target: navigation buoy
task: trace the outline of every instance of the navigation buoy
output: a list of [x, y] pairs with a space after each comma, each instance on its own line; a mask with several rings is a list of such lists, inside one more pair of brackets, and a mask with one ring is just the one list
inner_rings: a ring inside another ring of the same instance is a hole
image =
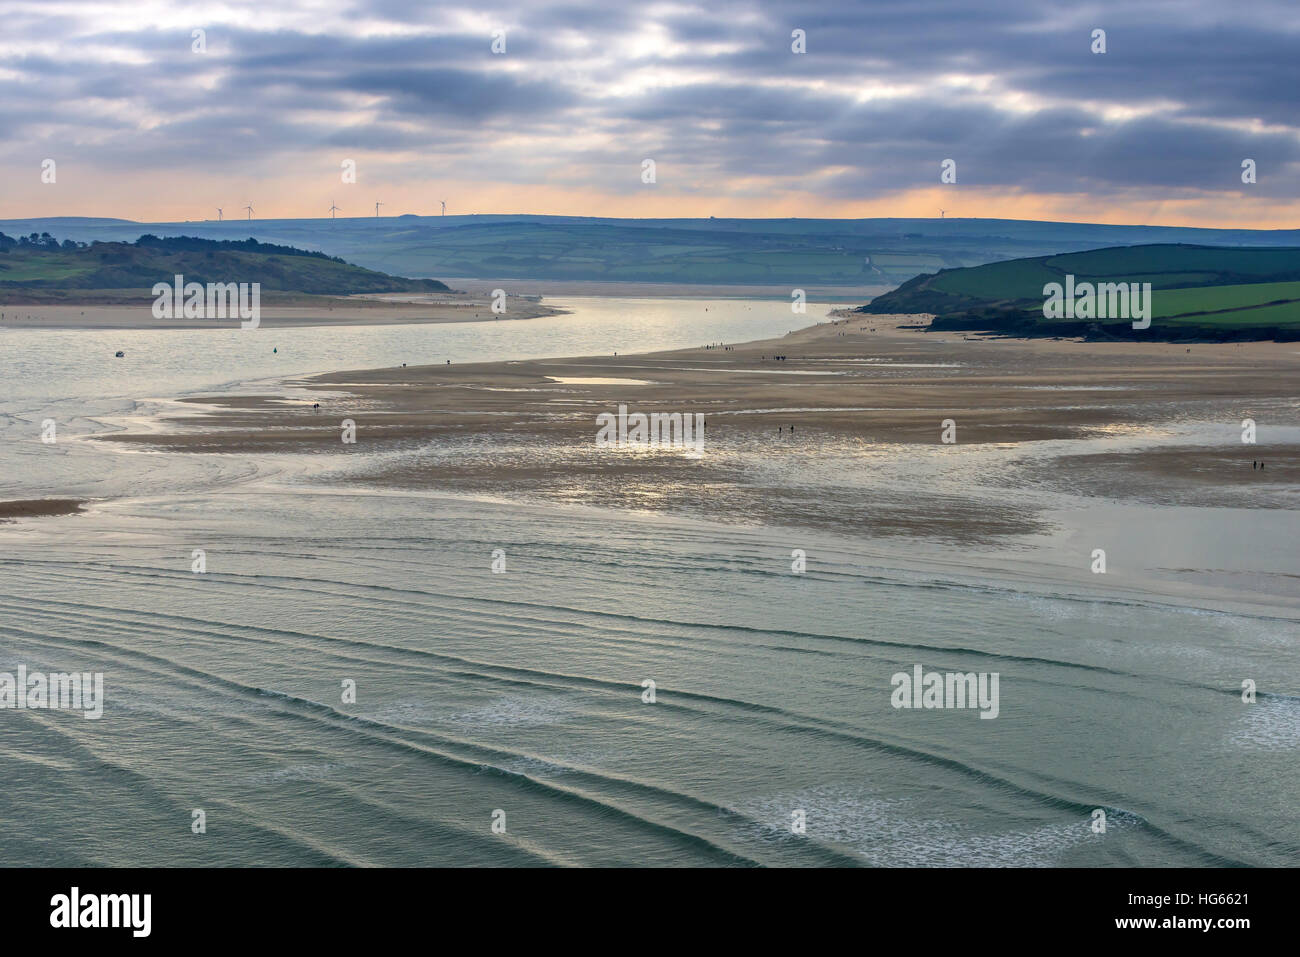
[[278, 353], [278, 347], [273, 347], [273, 353]]

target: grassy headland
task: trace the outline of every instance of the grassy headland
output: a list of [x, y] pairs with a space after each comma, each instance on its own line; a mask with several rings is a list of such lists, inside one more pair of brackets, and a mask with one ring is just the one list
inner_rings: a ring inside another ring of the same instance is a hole
[[217, 241], [187, 237], [160, 238], [146, 235], [132, 243], [116, 242], [77, 243], [37, 234], [17, 240], [0, 233], [0, 302], [33, 304], [126, 303], [154, 298], [150, 291], [156, 282], [172, 282], [174, 275], [184, 275], [187, 282], [258, 282], [271, 300], [307, 296], [340, 296], [392, 292], [425, 293], [450, 291], [444, 283], [430, 279], [408, 279], [366, 269], [321, 253], [249, 240]]
[[[1018, 336], [1072, 336], [1175, 340], [1300, 340], [1300, 247], [1233, 248], [1170, 244], [1157, 245], [1109, 248], [1000, 262], [918, 276], [859, 309], [869, 314], [924, 313], [934, 315], [930, 328], [937, 330], [983, 330]], [[1071, 274], [1075, 283], [1151, 283], [1151, 327], [1135, 331], [1127, 318], [1049, 319], [1044, 317], [1044, 287], [1051, 283], [1063, 284]]]

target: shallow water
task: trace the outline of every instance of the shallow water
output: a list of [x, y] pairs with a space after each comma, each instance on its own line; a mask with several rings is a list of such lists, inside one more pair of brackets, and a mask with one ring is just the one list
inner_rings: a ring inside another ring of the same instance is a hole
[[[1294, 810], [1300, 797], [1300, 620], [1295, 605], [1295, 513], [1276, 509], [1152, 508], [1027, 487], [1021, 493], [1052, 516], [1051, 528], [988, 548], [859, 533], [722, 525], [677, 514], [619, 512], [440, 494], [435, 460], [426, 492], [324, 488], [312, 481], [335, 464], [318, 456], [170, 455], [32, 438], [45, 414], [87, 432], [158, 407], [130, 401], [140, 381], [157, 398], [273, 374], [264, 355], [243, 367], [207, 340], [191, 345], [156, 332], [189, 358], [109, 382], [82, 355], [26, 340], [26, 379], [4, 401], [5, 498], [76, 491], [105, 496], [86, 516], [0, 525], [0, 670], [103, 671], [104, 716], [95, 721], [67, 711], [0, 711], [0, 862], [7, 864], [296, 864], [967, 865], [978, 866], [1295, 864], [1300, 841]], [[971, 502], [1004, 496], [1016, 457], [1057, 454], [1053, 442], [1027, 447], [969, 447], [930, 466], [843, 444], [815, 456], [767, 456], [772, 483], [867, 497], [925, 477], [931, 488], [963, 489]], [[316, 371], [393, 363], [410, 326], [284, 331], [279, 338]], [[892, 708], [892, 676], [923, 669], [1000, 675], [998, 711]], [[535, 347], [540, 354], [580, 354], [625, 325], [615, 307], [587, 315], [587, 340]], [[727, 339], [724, 324], [754, 321], [710, 308], [711, 334], [686, 312], [671, 344]], [[458, 362], [494, 348], [491, 328], [429, 327], [462, 339]], [[1098, 450], [1123, 442], [1203, 440], [1203, 435], [1099, 437]], [[1094, 538], [1106, 543], [1113, 567], [1102, 577], [1087, 569]], [[206, 812], [207, 834], [190, 833], [193, 810]], [[1259, 683], [1256, 702], [1241, 701], [1244, 678]], [[1106, 812], [1106, 833], [1092, 831], [1095, 809]], [[805, 552], [807, 571], [793, 574], [794, 550]], [[492, 832], [494, 811], [505, 812], [506, 833]], [[343, 701], [344, 681], [356, 682], [356, 703]], [[347, 350], [368, 342], [363, 362]], [[807, 833], [790, 830], [802, 810]]]
[[[830, 306], [810, 305], [808, 314], [793, 317], [788, 303], [765, 301], [571, 298], [552, 302], [570, 313], [539, 319], [415, 325], [277, 327], [268, 319], [257, 329], [211, 328], [192, 330], [45, 330], [0, 328], [0, 352], [4, 357], [4, 386], [0, 406], [0, 499], [78, 495], [108, 497], [146, 489], [205, 487], [218, 477], [211, 463], [160, 458], [141, 451], [136, 459], [104, 454], [102, 447], [74, 439], [113, 428], [145, 429], [158, 411], [175, 408], [174, 397], [201, 393], [279, 391], [280, 379], [324, 372], [434, 363], [486, 361], [646, 351], [777, 336], [825, 316]], [[42, 423], [52, 419], [60, 442], [41, 444]]]

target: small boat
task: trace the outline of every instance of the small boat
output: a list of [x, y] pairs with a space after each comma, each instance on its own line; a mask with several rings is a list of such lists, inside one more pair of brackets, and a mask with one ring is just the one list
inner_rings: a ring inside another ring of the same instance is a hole
[[125, 354], [123, 350], [119, 350], [115, 353], [115, 357], [120, 358], [124, 357]]

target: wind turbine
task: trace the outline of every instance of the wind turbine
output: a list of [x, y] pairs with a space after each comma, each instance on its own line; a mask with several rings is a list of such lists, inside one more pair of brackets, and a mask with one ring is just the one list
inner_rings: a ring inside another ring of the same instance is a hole
[[245, 208], [248, 212], [248, 220], [251, 221], [251, 218], [254, 211], [252, 206], [248, 204]]
[[441, 201], [442, 212], [442, 216], [446, 217], [445, 216], [446, 201], [444, 200], [445, 201]]
[[379, 210], [380, 206], [385, 204], [379, 203], [381, 202], [376, 202], [375, 207], [376, 205], [376, 216], [378, 219], [379, 215]]
[[223, 212], [222, 208], [217, 208], [217, 209], [219, 216], [219, 221], [220, 223], [223, 219]]
[[334, 213], [340, 209], [340, 208], [333, 204], [333, 201], [330, 210], [332, 219], [335, 218]]

